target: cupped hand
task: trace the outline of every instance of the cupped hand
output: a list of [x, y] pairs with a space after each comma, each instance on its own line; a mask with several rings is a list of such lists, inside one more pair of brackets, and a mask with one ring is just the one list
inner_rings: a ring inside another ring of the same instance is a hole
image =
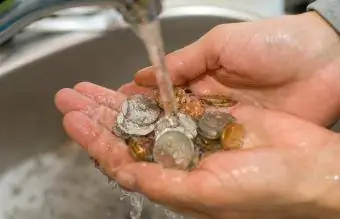
[[56, 95], [56, 103], [59, 110], [65, 114], [64, 121], [64, 126], [69, 136], [81, 145], [100, 165], [108, 176], [116, 179], [124, 188], [144, 194], [152, 200], [165, 205], [180, 212], [200, 218], [228, 219], [239, 218], [245, 219], [286, 218], [339, 218], [340, 204], [340, 164], [338, 160], [340, 153], [340, 141], [338, 135], [311, 123], [297, 118], [291, 115], [246, 105], [239, 105], [233, 109], [232, 113], [240, 123], [244, 124], [246, 131], [245, 143], [254, 147], [238, 151], [222, 152], [211, 155], [202, 160], [197, 168], [192, 171], [188, 172], [163, 168], [156, 164], [134, 162], [128, 152], [127, 146], [110, 132], [121, 103], [125, 98], [124, 94], [88, 83], [80, 83], [72, 89], [63, 89]]
[[[261, 21], [220, 25], [213, 29], [197, 41], [184, 48], [169, 54], [165, 59], [175, 85], [189, 84], [196, 93], [224, 93], [243, 103], [251, 104], [270, 109], [283, 111], [322, 125], [330, 125], [339, 118], [340, 108], [340, 39], [336, 32], [318, 15], [314, 11], [300, 15], [285, 16]], [[135, 81], [138, 85], [150, 86], [156, 86], [156, 80], [154, 74], [155, 68], [142, 69], [136, 76]]]

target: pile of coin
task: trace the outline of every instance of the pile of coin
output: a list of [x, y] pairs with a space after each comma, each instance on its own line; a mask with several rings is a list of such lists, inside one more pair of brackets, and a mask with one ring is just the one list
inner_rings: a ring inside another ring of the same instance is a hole
[[153, 99], [144, 95], [134, 95], [125, 100], [122, 106], [113, 129], [113, 133], [126, 141], [132, 155], [139, 161], [155, 162], [169, 168], [188, 169], [194, 167], [205, 154], [223, 150], [229, 150], [242, 148], [245, 132], [244, 128], [241, 124], [237, 123], [235, 118], [223, 109], [234, 106], [236, 102], [224, 96], [219, 95], [211, 96], [197, 96], [191, 93], [188, 89], [182, 88], [175, 88], [177, 115], [165, 116], [158, 92], [156, 91]]

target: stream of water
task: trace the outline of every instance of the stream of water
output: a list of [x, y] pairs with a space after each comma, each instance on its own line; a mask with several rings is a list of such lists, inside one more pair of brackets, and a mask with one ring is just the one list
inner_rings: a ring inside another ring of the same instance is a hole
[[147, 51], [151, 63], [155, 69], [155, 72], [157, 80], [157, 86], [160, 92], [161, 100], [164, 106], [164, 110], [166, 115], [170, 117], [171, 116], [176, 114], [175, 102], [175, 98], [173, 90], [173, 86], [167, 67], [165, 63], [165, 56], [163, 40], [161, 32], [160, 24], [159, 20], [157, 20], [152, 22], [138, 25], [138, 30], [136, 32], [143, 41]]
[[[133, 28], [135, 32], [140, 38], [143, 42], [147, 51], [150, 61], [155, 70], [156, 77], [157, 81], [157, 87], [160, 92], [161, 101], [162, 101], [165, 114], [169, 119], [170, 123], [173, 115], [176, 115], [175, 100], [175, 96], [173, 90], [173, 85], [167, 68], [165, 62], [165, 56], [164, 45], [162, 36], [161, 32], [160, 21], [156, 19], [155, 21], [141, 24]], [[135, 193], [131, 193], [122, 191], [124, 198], [129, 200], [131, 204], [132, 208], [130, 214], [131, 219], [139, 219], [143, 210], [143, 205], [145, 197], [139, 194]], [[154, 207], [159, 209], [163, 209], [167, 218], [172, 219], [184, 219], [184, 217], [166, 209], [161, 206], [155, 204]]]

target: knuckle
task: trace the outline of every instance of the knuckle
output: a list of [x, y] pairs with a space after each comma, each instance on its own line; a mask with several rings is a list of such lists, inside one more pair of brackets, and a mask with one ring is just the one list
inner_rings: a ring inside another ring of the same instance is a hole
[[74, 87], [75, 90], [78, 90], [79, 88], [86, 87], [91, 84], [90, 82], [82, 81], [83, 82], [78, 82]]

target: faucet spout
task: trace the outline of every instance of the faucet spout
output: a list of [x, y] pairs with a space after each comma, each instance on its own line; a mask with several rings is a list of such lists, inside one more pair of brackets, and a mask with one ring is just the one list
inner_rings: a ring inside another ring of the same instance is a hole
[[122, 15], [125, 21], [131, 25], [133, 25], [150, 22], [156, 19], [162, 10], [162, 0], [4, 0], [0, 1], [0, 45], [2, 44], [11, 38], [25, 27], [35, 21], [46, 16], [50, 15], [55, 12], [64, 9], [82, 6], [88, 6], [93, 5], [116, 8]]

